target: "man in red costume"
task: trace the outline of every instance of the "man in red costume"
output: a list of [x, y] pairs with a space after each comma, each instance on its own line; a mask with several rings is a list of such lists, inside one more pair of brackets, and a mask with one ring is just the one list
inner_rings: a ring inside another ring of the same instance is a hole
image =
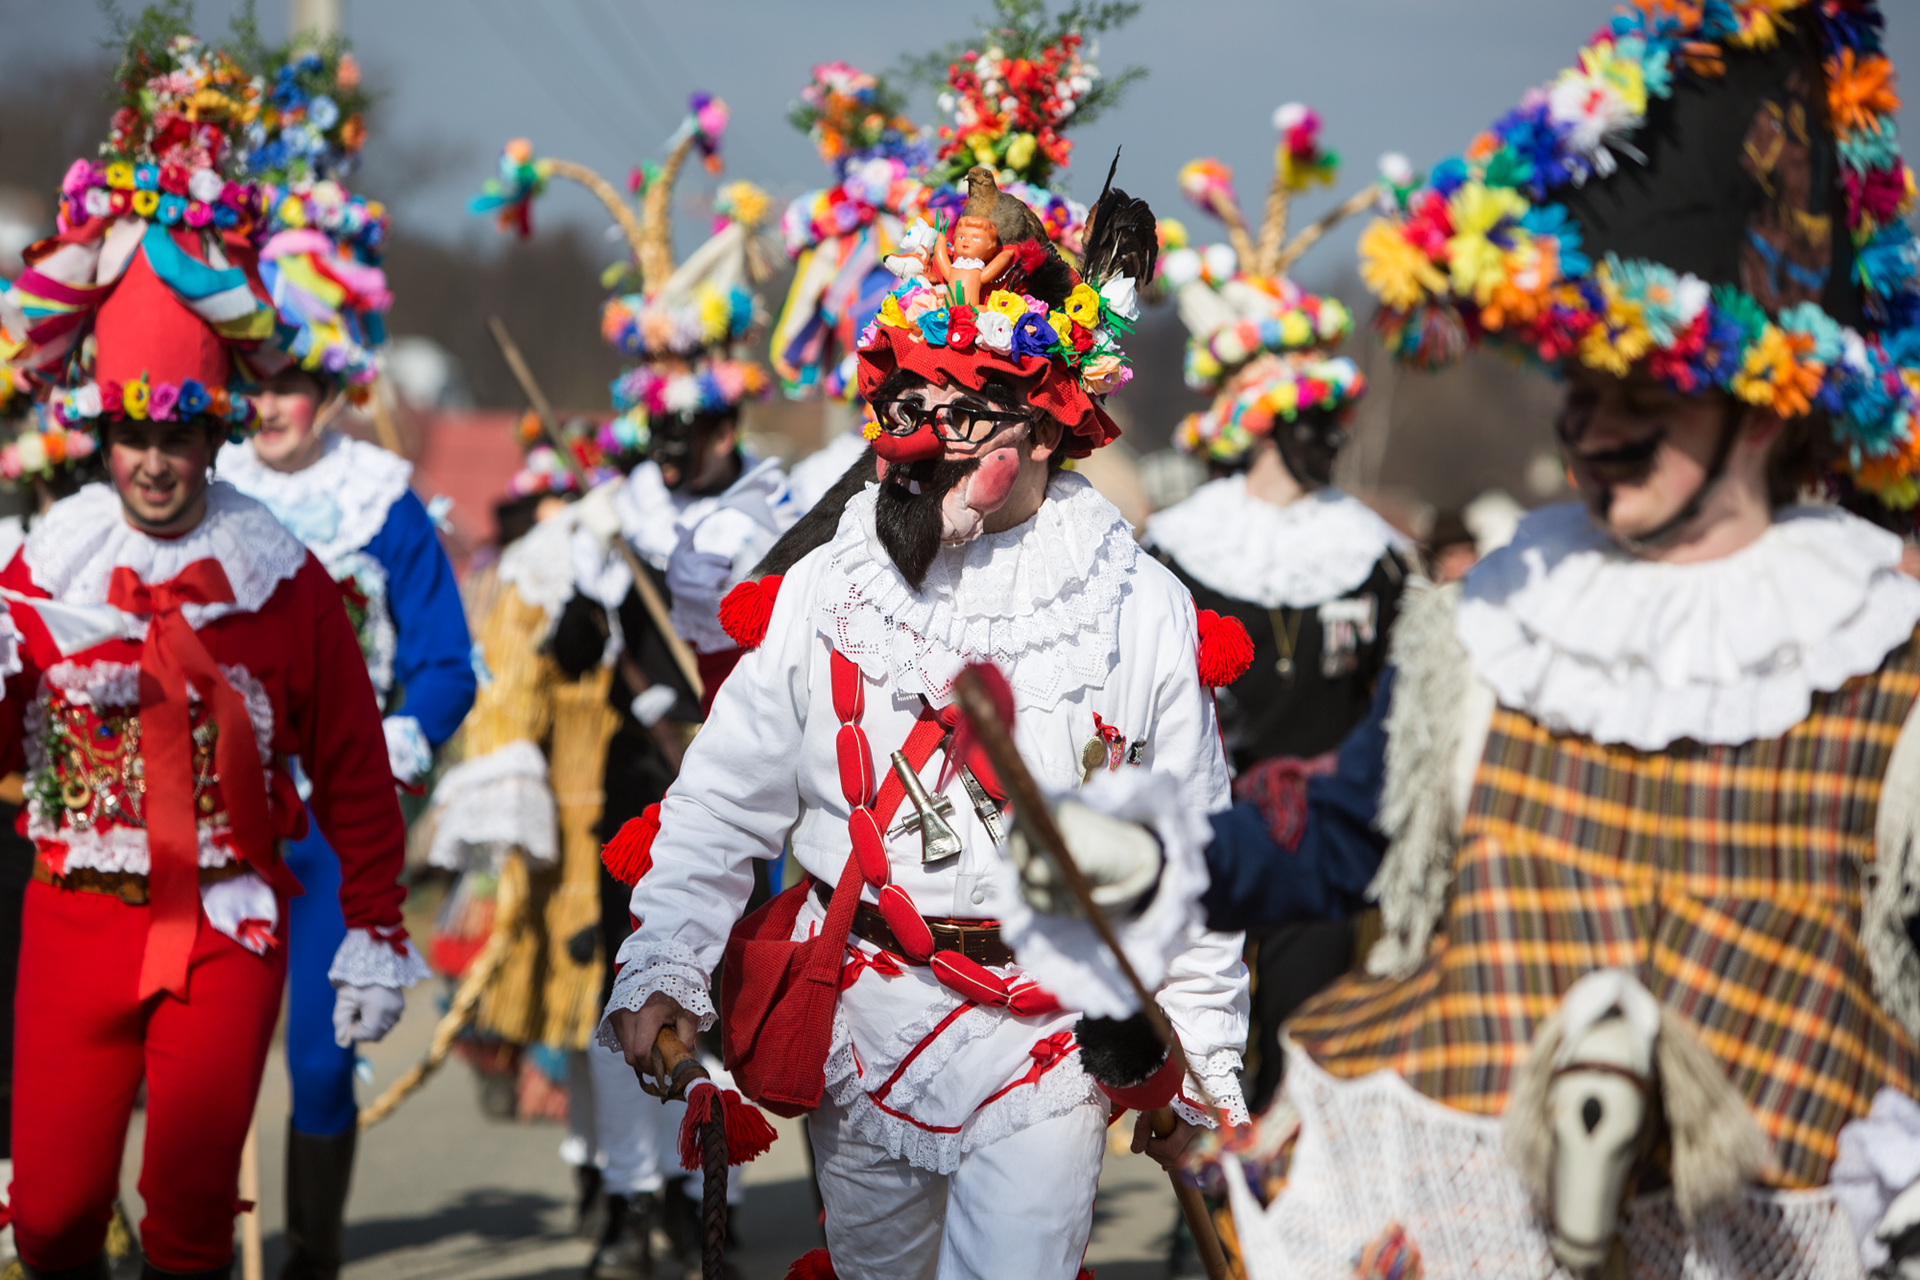
[[[239, 1163], [285, 981], [286, 903], [302, 890], [281, 859], [281, 843], [306, 833], [295, 770], [312, 779], [311, 812], [342, 862], [340, 900], [349, 931], [331, 966], [340, 1041], [380, 1039], [403, 1009], [402, 987], [427, 974], [401, 926], [403, 833], [377, 703], [338, 587], [318, 561], [262, 505], [209, 476], [213, 453], [249, 410], [229, 391], [230, 347], [193, 308], [196, 287], [259, 291], [239, 254], [226, 261], [191, 232], [149, 223], [111, 282], [93, 316], [92, 367], [54, 396], [60, 413], [77, 412], [99, 431], [112, 479], [56, 504], [0, 576], [7, 612], [0, 620], [0, 768], [28, 768], [26, 829], [38, 850], [25, 907], [16, 1017], [24, 1054], [16, 1067], [12, 1216], [29, 1277], [107, 1277], [102, 1251], [136, 1090], [147, 1083], [142, 1235], [147, 1276], [228, 1276]], [[38, 259], [46, 276], [85, 235], [84, 223]]]

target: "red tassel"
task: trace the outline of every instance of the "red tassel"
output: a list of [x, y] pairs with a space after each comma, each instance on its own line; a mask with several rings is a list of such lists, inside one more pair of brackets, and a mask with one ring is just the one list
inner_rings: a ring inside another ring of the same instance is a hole
[[750, 1161], [769, 1150], [777, 1135], [760, 1111], [733, 1090], [722, 1090], [710, 1081], [695, 1082], [688, 1092], [687, 1109], [679, 1135], [678, 1152], [683, 1169], [693, 1173], [703, 1167], [702, 1129], [711, 1121], [714, 1107], [718, 1106], [726, 1135], [729, 1165], [739, 1165]]
[[604, 846], [602, 853], [603, 865], [617, 881], [631, 888], [652, 868], [651, 847], [660, 829], [660, 805], [656, 803], [647, 807], [640, 817], [628, 820], [613, 839]]
[[1030, 238], [1015, 245], [1019, 268], [1023, 274], [1030, 275], [1047, 261], [1047, 245], [1037, 238]]
[[818, 1248], [804, 1255], [791, 1264], [784, 1280], [839, 1280], [826, 1248]]
[[757, 581], [744, 581], [728, 592], [718, 608], [718, 621], [729, 636], [742, 649], [757, 649], [764, 639], [782, 579], [782, 575], [769, 575]]
[[1198, 664], [1200, 681], [1207, 687], [1216, 688], [1231, 684], [1247, 671], [1254, 657], [1254, 646], [1244, 626], [1236, 617], [1219, 615], [1209, 609], [1198, 612]]

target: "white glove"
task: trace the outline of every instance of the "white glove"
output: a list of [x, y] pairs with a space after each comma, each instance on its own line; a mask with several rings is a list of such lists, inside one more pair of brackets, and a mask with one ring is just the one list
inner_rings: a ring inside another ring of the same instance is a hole
[[596, 537], [603, 546], [611, 547], [621, 534], [622, 522], [613, 500], [623, 481], [615, 479], [594, 488], [574, 506], [574, 512], [580, 526]]
[[333, 1018], [336, 1044], [342, 1048], [349, 1048], [353, 1043], [379, 1041], [397, 1023], [405, 1006], [405, 992], [384, 986], [342, 986], [337, 989]]
[[[1163, 861], [1161, 842], [1148, 828], [1138, 823], [1111, 817], [1070, 798], [1053, 807], [1053, 818], [1074, 860], [1090, 883], [1095, 903], [1108, 915], [1129, 916], [1158, 881]], [[1022, 898], [1036, 911], [1054, 915], [1077, 914], [1077, 908], [1051, 861], [1017, 823], [1008, 840], [1008, 850], [1020, 872]]]
[[633, 698], [630, 707], [632, 715], [644, 727], [651, 728], [672, 709], [677, 701], [677, 694], [671, 686], [663, 684], [654, 684]]

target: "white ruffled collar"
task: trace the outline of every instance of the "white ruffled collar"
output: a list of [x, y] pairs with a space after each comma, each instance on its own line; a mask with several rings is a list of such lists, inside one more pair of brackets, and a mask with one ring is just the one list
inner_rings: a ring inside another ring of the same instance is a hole
[[1504, 705], [1529, 715], [1551, 729], [1651, 751], [1683, 739], [1729, 745], [1779, 736], [1808, 716], [1813, 696], [1880, 668], [1887, 654], [1910, 638], [1920, 617], [1920, 583], [1898, 572], [1899, 538], [1834, 508], [1787, 508], [1755, 543], [1717, 561], [1680, 565], [1642, 561], [1622, 551], [1593, 526], [1582, 507], [1570, 503], [1537, 511], [1524, 518], [1512, 543], [1483, 559], [1466, 580], [1455, 626], [1475, 669]]
[[1047, 711], [1078, 688], [1100, 689], [1118, 661], [1119, 612], [1137, 551], [1127, 520], [1082, 475], [1064, 471], [1051, 479], [1046, 496], [1034, 518], [1012, 529], [939, 550], [918, 593], [910, 589], [876, 536], [877, 484], [850, 500], [826, 555], [818, 597], [817, 627], [839, 650], [874, 678], [888, 681], [898, 690], [944, 704], [960, 671], [970, 662], [991, 659], [1007, 673], [1020, 705]]
[[413, 465], [387, 449], [329, 430], [319, 459], [310, 466], [293, 473], [274, 470], [261, 461], [250, 442], [227, 443], [219, 452], [216, 469], [220, 477], [263, 504], [327, 566], [365, 547], [380, 531], [394, 502], [409, 488]]
[[110, 485], [94, 484], [55, 504], [29, 534], [22, 555], [36, 585], [60, 602], [84, 605], [106, 604], [113, 569], [129, 567], [148, 585], [171, 580], [190, 564], [208, 558], [218, 560], [236, 594], [233, 604], [185, 605], [183, 615], [195, 629], [227, 614], [258, 612], [284, 581], [294, 576], [306, 561], [308, 549], [283, 526], [264, 505], [218, 479], [207, 486], [207, 515], [196, 528], [176, 538], [155, 538], [127, 524], [120, 499]]
[[1248, 494], [1244, 473], [1208, 482], [1183, 501], [1148, 518], [1145, 541], [1169, 554], [1193, 580], [1230, 598], [1248, 601], [1262, 608], [1308, 608], [1345, 595], [1364, 583], [1387, 550], [1409, 548], [1410, 542], [1368, 506], [1337, 488], [1326, 487], [1282, 507]]
[[577, 569], [573, 545], [579, 525], [577, 503], [538, 523], [501, 553], [496, 576], [502, 586], [511, 586], [524, 604], [543, 610], [549, 630], [555, 625], [576, 588]]

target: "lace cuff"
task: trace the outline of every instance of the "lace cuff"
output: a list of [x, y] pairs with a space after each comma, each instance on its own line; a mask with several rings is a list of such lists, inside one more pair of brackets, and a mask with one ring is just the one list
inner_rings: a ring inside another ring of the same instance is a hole
[[391, 771], [396, 782], [403, 786], [410, 785], [426, 774], [432, 766], [433, 751], [418, 720], [410, 716], [390, 716], [385, 719], [383, 724]]
[[1240, 1086], [1239, 1075], [1242, 1068], [1242, 1053], [1235, 1049], [1222, 1049], [1200, 1059], [1189, 1059], [1190, 1072], [1171, 1104], [1178, 1115], [1187, 1122], [1207, 1128], [1217, 1127], [1217, 1115], [1199, 1101], [1200, 1090], [1195, 1087], [1196, 1077], [1217, 1106], [1226, 1111], [1227, 1124], [1235, 1128], [1250, 1123], [1250, 1115]]
[[596, 1043], [619, 1053], [622, 1049], [607, 1017], [616, 1010], [638, 1010], [653, 993], [662, 991], [699, 1019], [699, 1030], [710, 1029], [717, 1017], [709, 991], [709, 975], [696, 962], [690, 950], [677, 944], [662, 944], [624, 958], [596, 1034]]
[[349, 929], [337, 951], [328, 972], [328, 978], [335, 987], [385, 987], [397, 989], [408, 987], [433, 975], [408, 938], [404, 927], [396, 925], [390, 928], [370, 927]]

